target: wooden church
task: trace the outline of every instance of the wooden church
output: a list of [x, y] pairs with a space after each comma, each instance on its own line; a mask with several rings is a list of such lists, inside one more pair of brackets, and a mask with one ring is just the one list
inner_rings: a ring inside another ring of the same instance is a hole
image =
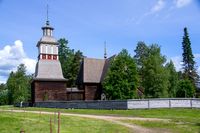
[[49, 22], [47, 19], [46, 24], [43, 28], [42, 26], [43, 35], [37, 44], [38, 50], [38, 61], [36, 65], [35, 71], [35, 75], [32, 82], [31, 86], [32, 90], [32, 103], [40, 102], [45, 101], [55, 101], [78, 100], [97, 100], [101, 99], [102, 92], [102, 82], [107, 72], [110, 62], [113, 57], [109, 58], [106, 58], [106, 51], [103, 59], [99, 59], [89, 58], [85, 57], [80, 65], [80, 70], [78, 75], [77, 84], [77, 88], [67, 88], [67, 80], [63, 76], [61, 65], [59, 60], [58, 51], [58, 44], [57, 40], [53, 36], [53, 32], [54, 28], [50, 26]]

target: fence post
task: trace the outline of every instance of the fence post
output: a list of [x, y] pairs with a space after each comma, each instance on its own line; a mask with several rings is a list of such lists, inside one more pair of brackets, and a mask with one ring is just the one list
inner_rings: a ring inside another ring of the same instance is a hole
[[54, 112], [54, 126], [56, 123], [56, 112]]
[[56, 133], [60, 133], [60, 112], [58, 112], [58, 132]]
[[50, 116], [50, 133], [52, 133], [52, 120]]

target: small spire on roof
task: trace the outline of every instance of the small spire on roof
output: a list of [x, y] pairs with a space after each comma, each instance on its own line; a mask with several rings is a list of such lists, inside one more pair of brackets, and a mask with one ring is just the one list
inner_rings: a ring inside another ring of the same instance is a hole
[[108, 58], [107, 57], [106, 44], [106, 40], [104, 43], [104, 59]]
[[47, 3], [47, 18], [46, 25], [49, 25], [49, 7]]

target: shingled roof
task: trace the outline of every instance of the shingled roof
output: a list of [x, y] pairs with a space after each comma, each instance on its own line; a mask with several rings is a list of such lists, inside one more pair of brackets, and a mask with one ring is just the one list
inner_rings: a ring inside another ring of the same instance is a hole
[[111, 59], [115, 56], [112, 57], [107, 59], [101, 59], [89, 58], [85, 58], [83, 59], [79, 73], [78, 80], [78, 84], [83, 83], [101, 83], [105, 77], [109, 67]]
[[61, 80], [65, 80], [63, 76], [60, 62], [57, 60], [39, 60], [36, 66], [35, 75], [35, 79], [52, 79]]
[[43, 36], [38, 43], [37, 45], [38, 47], [40, 43], [53, 44], [58, 44], [57, 40], [53, 37], [51, 36]]
[[105, 60], [100, 59], [84, 58], [83, 63], [84, 63], [83, 66], [84, 70], [83, 68], [84, 72], [83, 70], [84, 73], [83, 74], [83, 82], [96, 83], [100, 83], [101, 79], [101, 77], [103, 70], [105, 62]]

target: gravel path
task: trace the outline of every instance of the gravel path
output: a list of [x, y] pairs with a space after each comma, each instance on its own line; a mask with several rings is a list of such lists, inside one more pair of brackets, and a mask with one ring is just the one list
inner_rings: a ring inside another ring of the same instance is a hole
[[[133, 120], [150, 121], [166, 121], [166, 122], [170, 120], [166, 119], [150, 118], [131, 117], [125, 117], [111, 116], [97, 115], [81, 114], [65, 113], [61, 113], [61, 115], [67, 116], [71, 116], [80, 117], [96, 119], [108, 121], [113, 123], [117, 124], [130, 128], [133, 132], [138, 133], [158, 133], [160, 132], [165, 133], [169, 133], [169, 131], [165, 130], [159, 130], [146, 128], [141, 126], [137, 125], [130, 123], [132, 124], [123, 121], [123, 122], [120, 120]], [[37, 114], [41, 113], [39, 114], [48, 114], [52, 115], [55, 113], [53, 112], [39, 111], [35, 111], [19, 110], [1, 110], [0, 108], [0, 111], [13, 112], [21, 112], [25, 113], [24, 112]]]

